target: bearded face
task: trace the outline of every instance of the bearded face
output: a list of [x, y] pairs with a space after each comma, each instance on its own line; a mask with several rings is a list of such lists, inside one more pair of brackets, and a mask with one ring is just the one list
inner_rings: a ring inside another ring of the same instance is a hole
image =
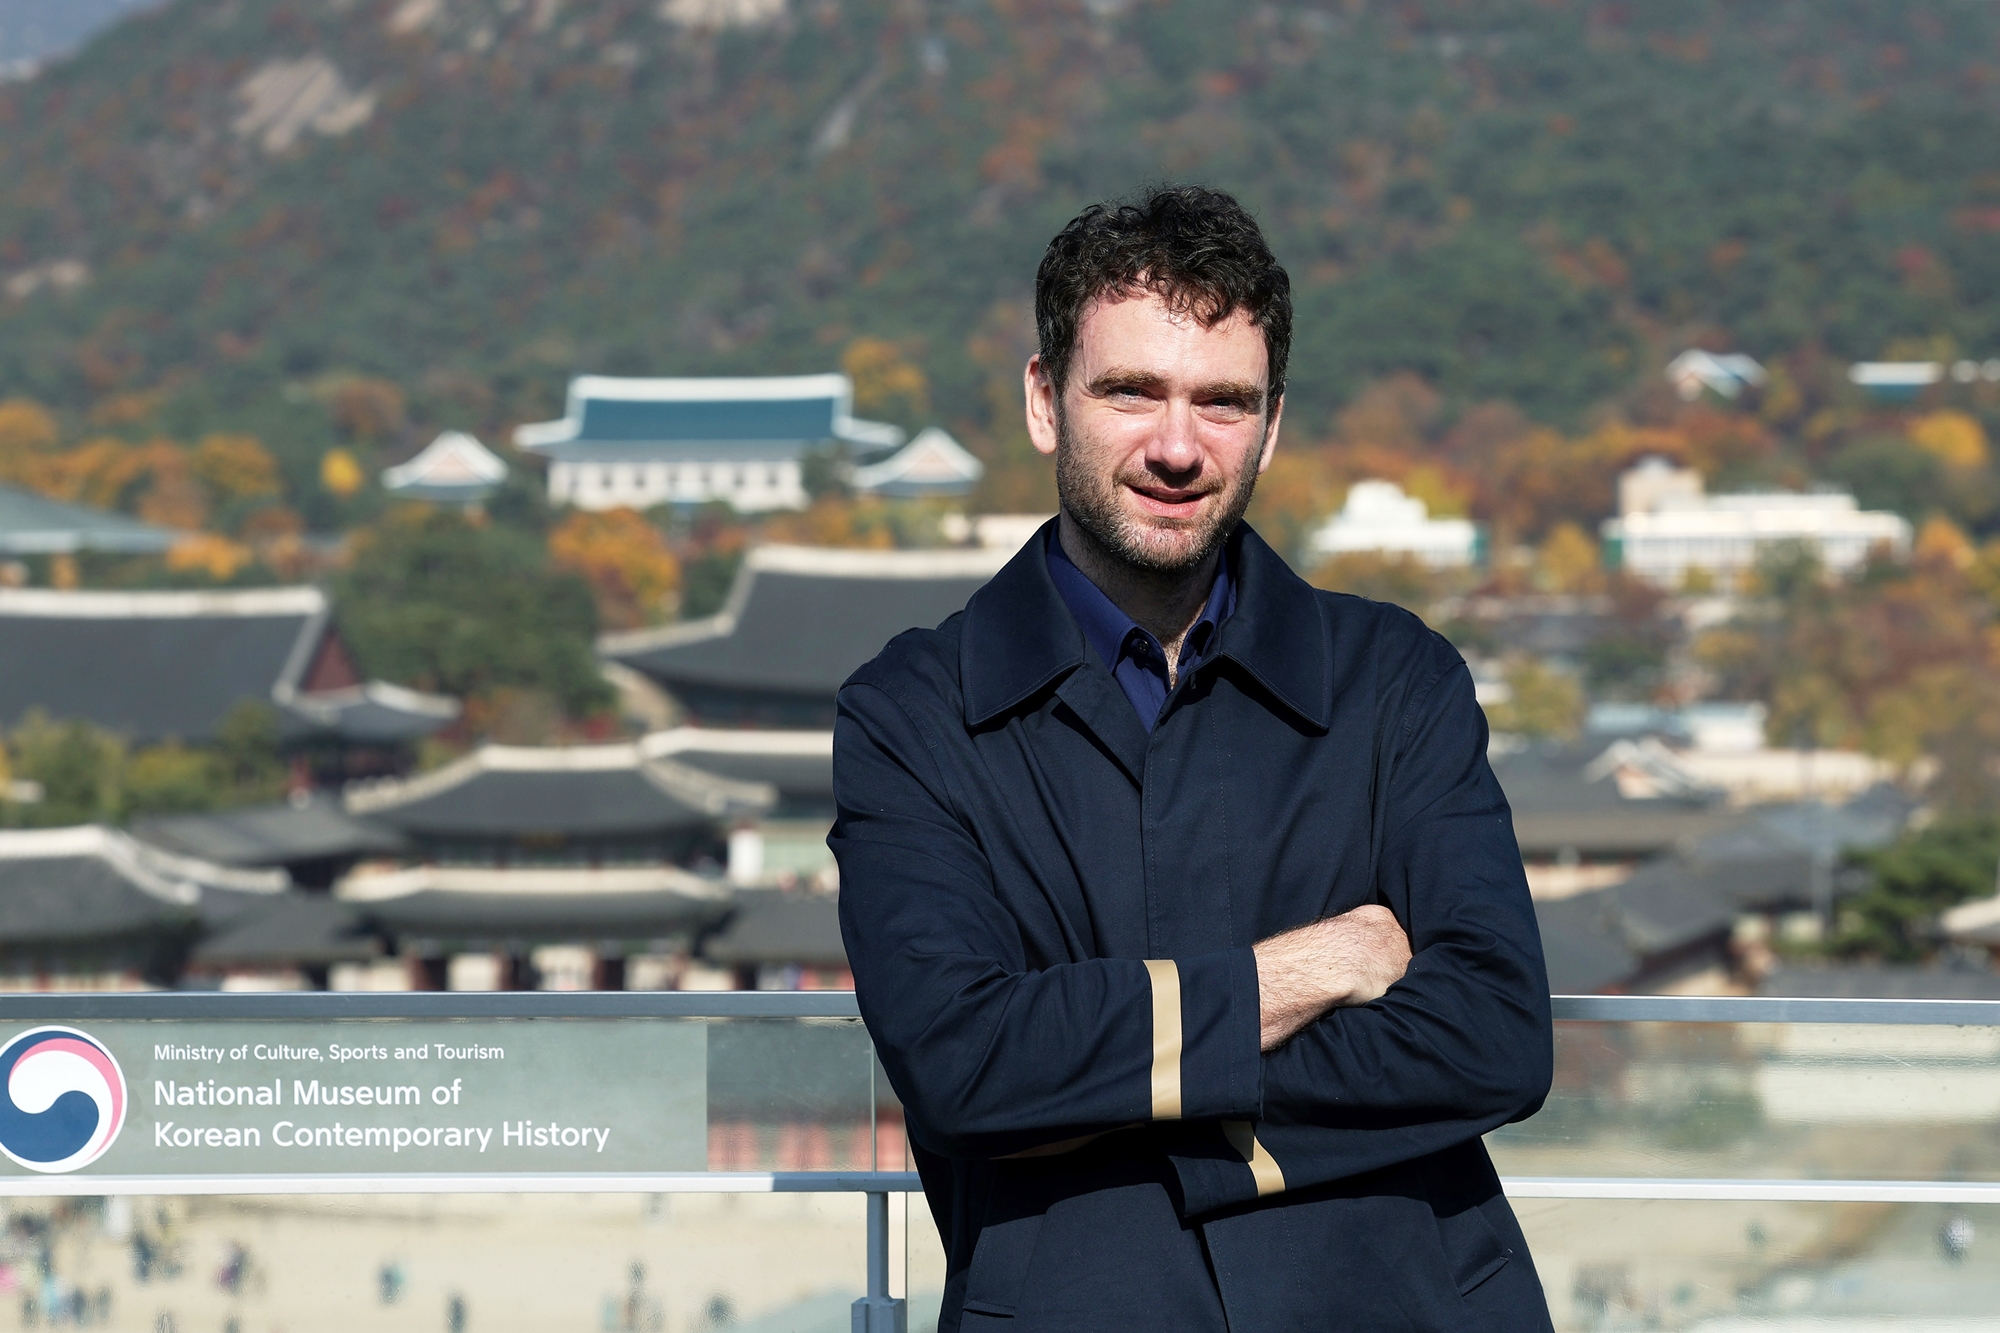
[[1279, 405], [1268, 396], [1268, 355], [1262, 333], [1240, 309], [1211, 325], [1171, 307], [1149, 291], [1094, 302], [1081, 321], [1067, 382], [1059, 394], [1029, 367], [1030, 427], [1037, 448], [1054, 454], [1063, 512], [1106, 557], [1144, 575], [1170, 576], [1195, 570], [1208, 560], [1244, 515], [1275, 441]]
[[[1147, 460], [1113, 456], [1101, 445], [1079, 438], [1070, 414], [1058, 403], [1057, 415], [1056, 479], [1061, 507], [1104, 553], [1123, 564], [1154, 574], [1171, 575], [1195, 571], [1217, 550], [1247, 511], [1261, 467], [1262, 450], [1245, 450], [1232, 473], [1210, 465], [1202, 476], [1156, 470]], [[1155, 512], [1165, 506], [1132, 503], [1130, 496], [1157, 499], [1176, 496], [1175, 508], [1189, 508], [1192, 513]]]

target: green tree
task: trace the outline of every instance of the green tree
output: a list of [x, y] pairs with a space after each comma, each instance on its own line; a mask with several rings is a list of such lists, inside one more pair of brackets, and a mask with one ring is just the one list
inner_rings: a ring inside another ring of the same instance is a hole
[[1579, 732], [1586, 707], [1583, 692], [1575, 677], [1532, 657], [1521, 657], [1509, 663], [1504, 674], [1510, 697], [1486, 709], [1492, 731], [1509, 732], [1536, 739], [1571, 739]]
[[358, 537], [354, 562], [333, 583], [344, 634], [372, 673], [419, 688], [478, 700], [502, 688], [545, 692], [574, 718], [608, 707], [612, 695], [598, 673], [593, 650], [596, 618], [590, 586], [579, 576], [556, 570], [536, 536], [440, 509], [408, 505]]
[[1841, 904], [1836, 931], [1826, 948], [1843, 956], [1870, 956], [1894, 962], [1917, 962], [1937, 946], [1936, 919], [1944, 911], [1963, 902], [1993, 893], [2000, 861], [2000, 820], [1990, 816], [1942, 820], [1904, 837], [1885, 849], [1853, 855], [1850, 862], [1868, 874], [1867, 888]]
[[127, 749], [118, 737], [82, 721], [56, 722], [40, 712], [31, 712], [9, 739], [13, 777], [40, 784], [42, 799], [36, 803], [9, 804], [0, 808], [0, 814], [18, 826], [57, 826], [97, 822], [117, 822], [124, 813], [124, 773]]

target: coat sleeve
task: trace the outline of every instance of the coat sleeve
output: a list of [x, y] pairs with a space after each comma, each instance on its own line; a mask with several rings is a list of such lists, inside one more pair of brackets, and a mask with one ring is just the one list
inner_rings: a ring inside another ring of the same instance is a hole
[[1108, 958], [1030, 968], [1019, 925], [997, 894], [991, 865], [953, 800], [928, 738], [906, 709], [879, 686], [851, 682], [841, 693], [833, 741], [837, 819], [830, 840], [841, 874], [840, 918], [862, 1013], [915, 1135], [929, 1150], [953, 1157], [988, 1158], [1068, 1146], [1068, 1141], [1135, 1124], [1257, 1114], [1261, 1080], [1254, 954], [1245, 947], [1175, 961]]
[[1237, 1140], [1175, 1155], [1191, 1213], [1282, 1190], [1320, 1184], [1431, 1155], [1535, 1112], [1549, 1090], [1554, 1062], [1550, 1004], [1539, 934], [1506, 801], [1485, 756], [1488, 731], [1465, 665], [1444, 641], [1426, 634], [1428, 649], [1414, 674], [1421, 682], [1402, 715], [1386, 781], [1377, 876], [1378, 893], [1410, 933], [1413, 956], [1405, 977], [1375, 1003], [1332, 1011], [1265, 1056], [1263, 1121], [1232, 1128]]

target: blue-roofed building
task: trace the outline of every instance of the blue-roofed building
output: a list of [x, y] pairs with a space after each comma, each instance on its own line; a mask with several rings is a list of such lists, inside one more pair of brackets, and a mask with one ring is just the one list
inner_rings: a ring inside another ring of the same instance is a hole
[[519, 426], [514, 437], [519, 448], [548, 458], [551, 502], [588, 509], [635, 508], [725, 500], [745, 512], [805, 507], [802, 456], [809, 450], [839, 445], [864, 453], [900, 446], [904, 432], [893, 426], [852, 416], [852, 383], [844, 373], [806, 376], [718, 378], [630, 378], [580, 375], [571, 381], [563, 419]]

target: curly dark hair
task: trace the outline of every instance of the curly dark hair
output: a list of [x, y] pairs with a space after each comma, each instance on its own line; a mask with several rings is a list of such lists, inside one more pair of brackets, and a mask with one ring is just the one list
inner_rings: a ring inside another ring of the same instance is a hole
[[1240, 309], [1261, 329], [1267, 346], [1271, 400], [1275, 401], [1284, 391], [1292, 324], [1289, 276], [1270, 251], [1252, 215], [1230, 194], [1196, 185], [1170, 185], [1153, 188], [1135, 201], [1092, 204], [1052, 239], [1037, 272], [1035, 309], [1042, 370], [1059, 396], [1065, 387], [1083, 313], [1091, 302], [1109, 293], [1153, 292], [1173, 310], [1192, 313], [1205, 327], [1212, 327]]

